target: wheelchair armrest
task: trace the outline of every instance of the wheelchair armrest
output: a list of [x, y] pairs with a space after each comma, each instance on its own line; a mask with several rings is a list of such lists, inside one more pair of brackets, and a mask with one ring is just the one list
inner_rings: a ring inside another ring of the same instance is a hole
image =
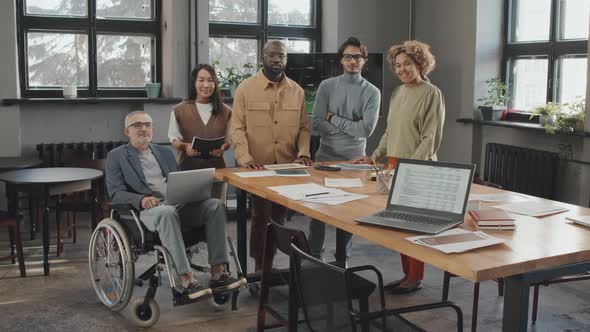
[[121, 214], [130, 214], [130, 211], [133, 211], [137, 213], [139, 212], [133, 205], [129, 204], [119, 204], [109, 203], [108, 208], [109, 206], [109, 209], [115, 210]]

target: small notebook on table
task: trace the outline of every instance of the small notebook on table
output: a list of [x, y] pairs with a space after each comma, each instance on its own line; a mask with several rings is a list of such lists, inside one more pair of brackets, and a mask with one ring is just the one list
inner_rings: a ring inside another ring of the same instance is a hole
[[514, 218], [504, 211], [499, 209], [485, 209], [483, 210], [473, 211], [469, 211], [469, 213], [473, 218], [478, 227], [484, 229], [515, 229], [516, 226], [514, 222]]
[[198, 151], [201, 153], [200, 157], [206, 159], [211, 158], [210, 152], [213, 150], [220, 149], [225, 141], [225, 136], [214, 138], [209, 139], [207, 138], [193, 137], [192, 146], [193, 149]]

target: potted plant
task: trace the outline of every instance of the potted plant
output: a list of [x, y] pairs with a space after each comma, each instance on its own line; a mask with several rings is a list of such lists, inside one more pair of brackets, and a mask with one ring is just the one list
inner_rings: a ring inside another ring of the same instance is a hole
[[539, 123], [545, 128], [548, 133], [554, 133], [556, 128], [555, 127], [555, 123], [558, 115], [561, 111], [562, 105], [551, 102], [545, 103], [547, 104], [537, 106], [534, 110], [530, 117], [531, 120], [535, 116], [539, 116]]
[[585, 100], [581, 98], [570, 104], [563, 104], [563, 110], [556, 115], [555, 125], [556, 129], [562, 132], [568, 133], [572, 133], [576, 131], [584, 131], [585, 105]]
[[317, 91], [309, 88], [305, 88], [304, 91], [305, 96], [306, 108], [308, 114], [311, 115], [313, 111], [313, 107], [316, 97]]
[[242, 68], [231, 66], [227, 67], [222, 70], [219, 69], [220, 62], [216, 60], [212, 62], [213, 65], [217, 70], [220, 87], [221, 90], [225, 90], [229, 92], [229, 97], [233, 98], [235, 90], [240, 83], [247, 78], [253, 75], [256, 69], [256, 66], [250, 63], [247, 63], [242, 66]]
[[510, 98], [508, 85], [498, 78], [493, 78], [486, 81], [487, 89], [487, 95], [477, 100], [482, 103], [479, 107], [480, 111], [481, 111], [483, 120], [492, 121], [496, 121], [500, 120], [503, 113], [507, 108], [508, 102]]

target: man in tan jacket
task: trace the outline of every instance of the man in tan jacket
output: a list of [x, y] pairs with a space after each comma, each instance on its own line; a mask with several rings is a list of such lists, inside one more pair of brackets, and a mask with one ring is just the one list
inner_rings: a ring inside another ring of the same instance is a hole
[[[263, 48], [263, 67], [257, 74], [241, 83], [235, 91], [231, 124], [232, 140], [235, 145], [236, 158], [240, 166], [255, 169], [261, 169], [262, 165], [295, 162], [311, 166], [309, 147], [310, 135], [309, 122], [305, 104], [304, 91], [297, 83], [286, 77], [284, 71], [287, 61], [287, 48], [281, 41], [269, 41]], [[271, 220], [282, 225], [287, 208], [253, 195], [253, 209], [254, 214], [251, 226], [250, 256], [256, 260], [255, 270], [260, 271], [262, 262], [265, 233], [265, 225]]]

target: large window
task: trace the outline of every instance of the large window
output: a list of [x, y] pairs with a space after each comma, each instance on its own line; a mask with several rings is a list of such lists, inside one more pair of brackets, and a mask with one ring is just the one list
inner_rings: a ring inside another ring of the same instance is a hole
[[511, 108], [523, 111], [527, 111], [547, 102], [569, 103], [586, 95], [587, 51], [590, 10], [590, 0], [506, 0], [506, 42], [504, 50], [506, 69], [505, 77], [511, 88]]
[[289, 53], [309, 53], [320, 49], [321, 31], [320, 33], [321, 1], [315, 0], [293, 0], [289, 1], [277, 0], [209, 0], [209, 25], [210, 29], [209, 50], [209, 58], [211, 62], [217, 61], [221, 70], [231, 66], [241, 68], [245, 63], [255, 64], [259, 62], [262, 46], [267, 40], [281, 40], [287, 45]]
[[84, 97], [145, 96], [145, 83], [161, 81], [160, 53], [160, 24], [161, 0], [17, 0], [20, 84], [22, 97], [62, 97], [62, 86], [75, 84], [78, 88], [78, 95]]

